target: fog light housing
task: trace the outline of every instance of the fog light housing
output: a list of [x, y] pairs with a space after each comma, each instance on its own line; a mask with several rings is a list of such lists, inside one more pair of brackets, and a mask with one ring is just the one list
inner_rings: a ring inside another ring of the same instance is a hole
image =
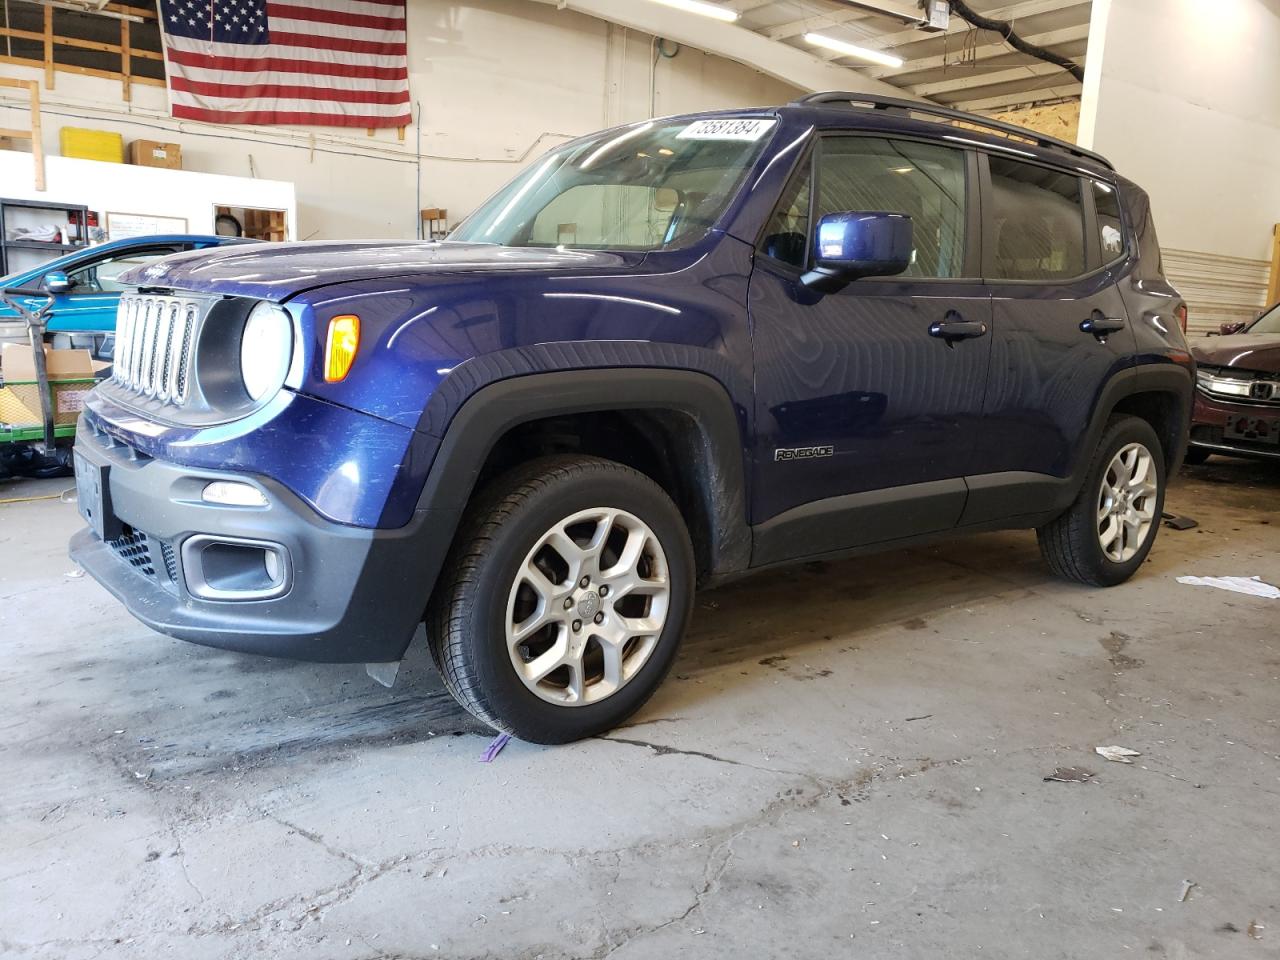
[[292, 571], [290, 557], [286, 548], [278, 543], [240, 538], [197, 535], [184, 540], [181, 548], [183, 572], [187, 589], [193, 596], [206, 600], [235, 601], [265, 600], [283, 596], [291, 587]]
[[201, 497], [205, 503], [229, 506], [250, 507], [264, 507], [268, 505], [267, 497], [256, 487], [250, 484], [234, 481], [213, 481], [204, 486]]

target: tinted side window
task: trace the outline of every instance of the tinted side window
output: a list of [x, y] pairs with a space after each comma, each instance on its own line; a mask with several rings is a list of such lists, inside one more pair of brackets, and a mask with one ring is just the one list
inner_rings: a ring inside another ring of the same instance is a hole
[[912, 218], [914, 247], [913, 260], [903, 276], [926, 277], [957, 277], [963, 275], [965, 211], [965, 157], [962, 151], [914, 142], [862, 137], [829, 137], [821, 140], [818, 156], [818, 192], [816, 216], [845, 211], [878, 211], [906, 214]]
[[117, 292], [134, 289], [119, 279], [120, 275], [127, 271], [178, 251], [178, 247], [138, 250], [99, 260], [69, 272], [68, 276], [75, 284], [71, 292], [77, 294]]
[[994, 278], [1028, 280], [1062, 280], [1081, 275], [1085, 269], [1084, 221], [1080, 195], [1080, 181], [1076, 176], [1021, 162], [993, 156], [989, 160], [993, 192], [994, 260]]
[[1118, 196], [1116, 188], [1096, 181], [1091, 181], [1099, 236], [1099, 246], [1104, 264], [1109, 264], [1123, 255], [1125, 251], [1125, 243]]
[[812, 173], [811, 160], [805, 162], [795, 173], [785, 189], [766, 228], [761, 250], [764, 255], [783, 263], [799, 268], [805, 267], [808, 241], [810, 232], [809, 215]]

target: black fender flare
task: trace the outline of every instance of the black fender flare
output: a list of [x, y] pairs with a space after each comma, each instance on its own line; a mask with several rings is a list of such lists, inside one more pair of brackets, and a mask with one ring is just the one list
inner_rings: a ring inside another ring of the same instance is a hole
[[736, 409], [725, 387], [708, 373], [649, 367], [615, 367], [527, 373], [495, 381], [474, 391], [450, 418], [418, 501], [418, 511], [432, 515], [432, 535], [450, 543], [484, 465], [496, 442], [511, 428], [534, 420], [577, 413], [634, 410], [670, 411], [686, 416], [696, 429], [699, 451], [692, 465], [708, 519], [710, 577], [718, 578], [745, 570], [750, 561], [751, 535], [747, 520], [746, 451], [743, 427], [745, 412]]
[[[1174, 444], [1165, 451], [1166, 465], [1171, 473], [1181, 461], [1186, 449], [1194, 392], [1194, 375], [1191, 369], [1173, 362], [1143, 363], [1120, 371], [1104, 384], [1095, 405], [1087, 435], [1088, 441], [1083, 449], [1087, 454], [1080, 457], [1070, 479], [1071, 496], [1063, 508], [1072, 502], [1085, 481], [1092, 457], [1108, 421], [1118, 405], [1127, 398], [1141, 394], [1163, 394], [1175, 396], [1181, 416], [1180, 422], [1174, 425]], [[1162, 444], [1172, 438], [1161, 436]]]

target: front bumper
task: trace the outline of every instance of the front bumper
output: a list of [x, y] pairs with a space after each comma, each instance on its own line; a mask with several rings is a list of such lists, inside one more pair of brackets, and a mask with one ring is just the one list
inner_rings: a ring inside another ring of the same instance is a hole
[[[171, 636], [219, 648], [312, 661], [368, 663], [400, 660], [422, 615], [446, 546], [429, 535], [428, 512], [420, 512], [406, 527], [396, 530], [367, 529], [329, 522], [278, 483], [263, 477], [181, 467], [142, 455], [82, 420], [75, 451], [93, 466], [106, 466], [111, 511], [124, 526], [122, 536], [104, 542], [88, 527], [72, 537], [70, 556], [149, 627]], [[192, 551], [182, 549], [201, 538], [277, 545], [288, 566], [288, 585], [270, 599], [210, 600], [191, 593], [203, 589]], [[215, 479], [249, 483], [267, 495], [267, 507], [216, 506], [200, 499], [204, 486]]]
[[1280, 408], [1246, 404], [1235, 404], [1222, 401], [1206, 396], [1201, 390], [1196, 389], [1189, 441], [1191, 446], [1230, 456], [1266, 459], [1280, 459], [1280, 445], [1226, 436], [1225, 429], [1229, 420], [1240, 416], [1261, 417], [1280, 421]]

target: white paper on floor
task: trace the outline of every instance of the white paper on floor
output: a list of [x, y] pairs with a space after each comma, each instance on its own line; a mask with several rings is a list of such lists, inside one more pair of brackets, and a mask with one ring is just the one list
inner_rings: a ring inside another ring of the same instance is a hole
[[1249, 578], [1241, 577], [1209, 577], [1181, 576], [1176, 578], [1179, 583], [1214, 587], [1234, 592], [1242, 593], [1267, 599], [1280, 599], [1280, 588], [1264, 582], [1257, 576]]

